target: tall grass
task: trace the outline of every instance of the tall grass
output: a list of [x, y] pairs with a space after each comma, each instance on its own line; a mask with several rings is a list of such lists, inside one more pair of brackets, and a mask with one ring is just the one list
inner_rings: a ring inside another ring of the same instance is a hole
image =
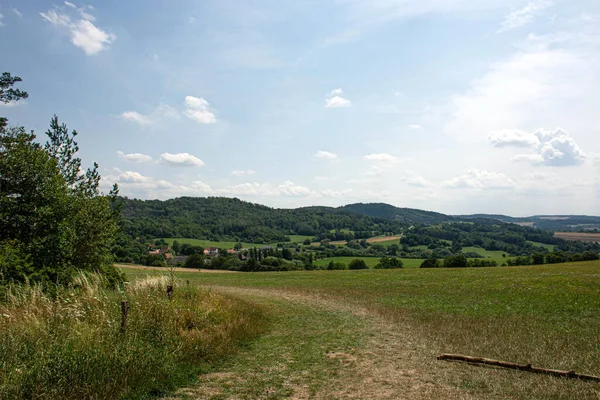
[[[166, 285], [170, 283], [168, 277], [156, 277], [137, 281], [122, 291], [106, 291], [103, 279], [99, 275], [80, 274], [69, 287], [59, 288], [50, 296], [38, 286], [15, 286], [6, 288], [0, 303], [0, 399], [34, 398], [39, 399], [98, 399], [137, 398], [165, 393], [188, 380], [201, 370], [209, 367], [210, 363], [232, 353], [239, 342], [260, 333], [262, 315], [260, 310], [241, 301], [183, 285], [177, 285], [172, 301], [166, 297]], [[130, 310], [126, 332], [121, 331], [121, 300], [129, 300]]]

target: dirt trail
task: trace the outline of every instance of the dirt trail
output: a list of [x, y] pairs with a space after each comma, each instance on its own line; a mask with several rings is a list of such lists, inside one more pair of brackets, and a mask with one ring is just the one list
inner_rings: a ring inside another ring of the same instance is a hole
[[[319, 312], [331, 312], [340, 313], [361, 321], [360, 334], [366, 338], [361, 346], [340, 351], [322, 351], [322, 357], [330, 361], [320, 374], [324, 382], [316, 392], [310, 390], [310, 381], [316, 379], [307, 372], [304, 385], [302, 378], [285, 376], [293, 386], [292, 395], [284, 396], [269, 393], [268, 387], [261, 397], [248, 396], [234, 390], [224, 392], [222, 388], [243, 385], [244, 380], [261, 380], [261, 375], [254, 370], [248, 374], [228, 371], [200, 376], [197, 387], [182, 389], [175, 398], [211, 399], [280, 398], [304, 399], [469, 399], [473, 397], [454, 386], [447, 384], [457, 372], [458, 365], [436, 361], [436, 355], [416, 341], [414, 328], [399, 323], [391, 323], [365, 309], [352, 306], [322, 296], [274, 290], [226, 287], [211, 287], [216, 291], [240, 297], [252, 301], [259, 299], [268, 302], [286, 302]], [[285, 366], [267, 368], [269, 374], [285, 373]], [[295, 329], [303, 329], [301, 320]], [[283, 334], [274, 331], [273, 335]]]
[[[138, 270], [145, 270], [162, 271], [166, 273], [171, 270], [167, 267], [157, 267], [137, 265], [121, 264], [115, 264], [115, 267], [122, 268]], [[238, 273], [237, 271], [219, 270], [198, 269], [188, 268], [182, 268], [176, 267], [172, 269], [176, 272], [209, 273]]]

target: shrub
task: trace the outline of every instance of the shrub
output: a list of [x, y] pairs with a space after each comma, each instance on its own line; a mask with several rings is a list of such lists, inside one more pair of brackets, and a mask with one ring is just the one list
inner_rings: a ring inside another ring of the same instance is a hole
[[363, 259], [353, 259], [349, 264], [349, 269], [353, 270], [368, 269], [368, 267]]
[[392, 269], [403, 268], [403, 263], [400, 259], [392, 257], [388, 257], [384, 256], [380, 260], [378, 264], [373, 268], [378, 269]]
[[438, 268], [442, 267], [442, 266], [441, 262], [438, 259], [432, 258], [424, 260], [421, 264], [420, 267], [421, 268]]
[[197, 269], [204, 268], [205, 266], [205, 259], [203, 255], [198, 253], [196, 253], [191, 255], [185, 260], [184, 267], [187, 268], [192, 268]]
[[443, 267], [446, 268], [462, 268], [467, 267], [467, 258], [463, 255], [461, 254], [457, 254], [457, 255], [446, 257], [443, 262]]
[[349, 267], [345, 264], [341, 262], [337, 262], [331, 261], [330, 262], [327, 267], [327, 270], [347, 270], [348, 268]]

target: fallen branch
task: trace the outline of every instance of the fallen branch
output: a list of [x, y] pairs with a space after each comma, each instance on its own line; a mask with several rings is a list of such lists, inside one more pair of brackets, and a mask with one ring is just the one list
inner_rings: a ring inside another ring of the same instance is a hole
[[577, 373], [574, 371], [566, 371], [534, 367], [530, 364], [521, 364], [496, 360], [479, 357], [474, 357], [455, 354], [442, 354], [436, 358], [439, 360], [448, 360], [463, 361], [471, 363], [491, 365], [501, 367], [535, 373], [544, 374], [561, 377], [600, 382], [600, 377], [591, 375]]

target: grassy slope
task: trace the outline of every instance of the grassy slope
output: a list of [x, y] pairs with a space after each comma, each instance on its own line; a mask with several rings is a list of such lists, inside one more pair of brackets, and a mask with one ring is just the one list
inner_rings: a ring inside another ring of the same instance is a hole
[[527, 242], [536, 246], [539, 246], [544, 247], [550, 251], [554, 251], [555, 245], [546, 244], [537, 242], [529, 241], [527, 241]]
[[502, 255], [507, 253], [500, 251], [492, 251], [486, 250], [482, 248], [476, 247], [463, 247], [462, 251], [465, 252], [475, 252], [480, 254], [486, 258], [490, 258], [494, 260], [499, 264], [497, 265], [501, 265], [506, 262], [506, 258], [503, 258]]
[[[532, 267], [435, 270], [408, 269], [388, 271], [326, 271], [250, 274], [213, 275], [189, 274], [189, 278], [207, 285], [277, 289], [333, 298], [347, 304], [355, 304], [364, 307], [394, 323], [409, 322], [416, 335], [415, 340], [438, 352], [454, 352], [568, 370], [575, 370], [600, 376], [600, 261]], [[508, 375], [484, 370], [480, 375], [455, 383], [483, 398], [486, 393], [517, 398], [592, 398], [600, 388], [597, 384], [586, 384], [557, 379], [532, 377], [527, 374]]]
[[[232, 241], [228, 242], [225, 241], [221, 242], [207, 240], [186, 238], [165, 238], [165, 241], [170, 245], [172, 245], [173, 241], [176, 240], [181, 244], [185, 244], [186, 243], [197, 246], [201, 246], [205, 248], [211, 247], [224, 248], [228, 249], [233, 248], [236, 242]], [[266, 244], [260, 244], [248, 243], [242, 242], [243, 247], [246, 248], [256, 247], [259, 248]]]

